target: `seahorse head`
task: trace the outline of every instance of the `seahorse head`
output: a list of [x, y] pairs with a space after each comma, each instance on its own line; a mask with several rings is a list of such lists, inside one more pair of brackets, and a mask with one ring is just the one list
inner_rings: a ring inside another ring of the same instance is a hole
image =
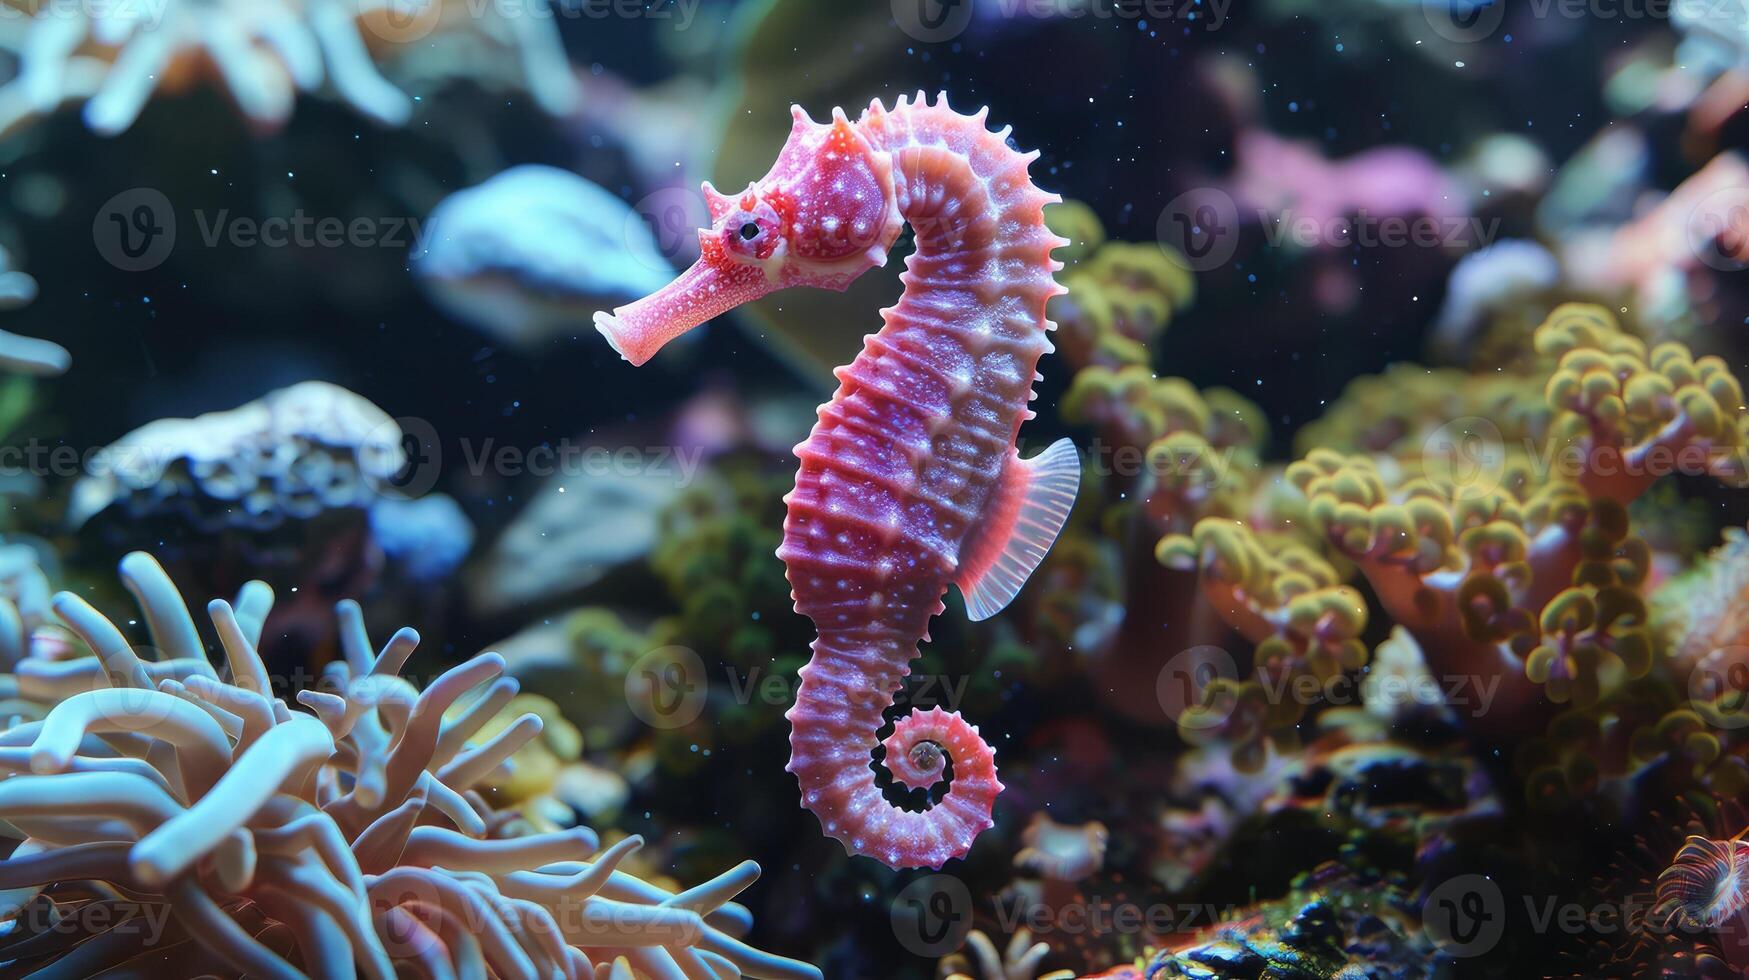
[[802, 286], [842, 290], [868, 269], [883, 265], [902, 224], [894, 190], [890, 157], [877, 149], [839, 109], [828, 124], [815, 123], [799, 106], [792, 108], [793, 128], [769, 173], [736, 194], [724, 194], [707, 182], [702, 187], [712, 224], [700, 231], [700, 259], [668, 286], [643, 299], [595, 317], [596, 326], [628, 361], [641, 365], [671, 339], [731, 309], [781, 289]]

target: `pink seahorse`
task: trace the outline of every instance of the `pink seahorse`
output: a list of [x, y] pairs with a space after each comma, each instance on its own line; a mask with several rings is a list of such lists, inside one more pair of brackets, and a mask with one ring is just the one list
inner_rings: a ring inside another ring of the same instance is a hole
[[972, 619], [991, 617], [1012, 600], [1059, 533], [1079, 489], [1079, 459], [1067, 439], [1026, 461], [1015, 451], [1040, 356], [1050, 350], [1045, 302], [1059, 293], [1051, 251], [1068, 243], [1045, 227], [1041, 209], [1059, 198], [1035, 187], [1026, 170], [1038, 153], [1020, 154], [984, 125], [987, 109], [969, 117], [920, 95], [887, 111], [877, 100], [854, 124], [838, 109], [824, 126], [794, 107], [794, 126], [770, 173], [733, 197], [704, 185], [713, 227], [700, 231], [702, 258], [667, 288], [595, 320], [621, 355], [640, 365], [674, 337], [742, 303], [793, 285], [841, 289], [885, 260], [904, 223], [912, 225], [917, 246], [903, 274], [904, 293], [853, 363], [836, 371], [840, 386], [797, 454], [801, 463], [778, 555], [785, 561], [797, 611], [813, 620], [819, 635], [792, 709], [791, 762], [805, 805], [847, 849], [898, 867], [935, 867], [963, 855], [991, 820], [998, 793], [993, 750], [956, 712], [918, 710], [895, 721], [883, 760], [897, 784], [934, 790], [953, 770], [947, 790], [922, 812], [889, 803], [871, 765], [879, 729], [950, 582], [962, 589]]

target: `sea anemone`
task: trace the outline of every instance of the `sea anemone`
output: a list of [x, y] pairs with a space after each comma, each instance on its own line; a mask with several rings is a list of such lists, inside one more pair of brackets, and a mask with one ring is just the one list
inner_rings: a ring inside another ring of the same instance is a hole
[[1714, 840], [1700, 836], [1690, 836], [1674, 856], [1670, 865], [1658, 878], [1656, 892], [1659, 907], [1681, 916], [1688, 922], [1703, 928], [1715, 929], [1749, 908], [1749, 846], [1738, 840]]
[[1073, 971], [1060, 970], [1040, 975], [1038, 971], [1041, 963], [1051, 952], [1050, 946], [1043, 942], [1034, 943], [1031, 932], [1023, 927], [1014, 933], [1008, 944], [999, 951], [994, 941], [981, 930], [973, 929], [965, 937], [972, 956], [957, 953], [943, 959], [937, 974], [945, 980], [973, 980], [974, 976], [982, 980], [1067, 980], [1074, 976]]
[[1059, 824], [1044, 813], [1035, 813], [1022, 836], [1024, 846], [1015, 856], [1014, 865], [1018, 868], [1036, 873], [1048, 879], [1071, 882], [1083, 879], [1100, 870], [1104, 865], [1109, 833], [1105, 825], [1096, 820], [1077, 825]]
[[0, 89], [0, 131], [6, 131], [69, 102], [82, 102], [86, 125], [107, 136], [128, 130], [157, 90], [180, 90], [210, 75], [215, 76], [251, 124], [274, 129], [289, 119], [297, 93], [317, 90], [327, 81], [344, 102], [378, 122], [399, 126], [411, 117], [414, 101], [379, 72], [371, 50], [385, 42], [431, 45], [437, 32], [473, 32], [520, 53], [528, 84], [543, 107], [558, 114], [572, 108], [576, 95], [546, 0], [530, 0], [529, 9], [507, 16], [474, 16], [463, 2], [429, 0], [404, 13], [393, 0], [166, 0], [152, 4], [108, 3], [69, 5], [28, 0], [4, 0], [10, 32], [0, 42], [19, 53], [19, 75]]
[[[501, 822], [482, 794], [492, 773], [543, 729], [539, 715], [525, 714], [490, 738], [474, 740], [515, 691], [497, 654], [483, 653], [445, 671], [421, 693], [399, 673], [418, 643], [417, 632], [401, 629], [374, 657], [356, 605], [341, 608], [342, 659], [333, 664], [321, 689], [298, 692], [299, 711], [280, 698], [256, 649], [272, 592], [252, 582], [233, 604], [217, 599], [207, 606], [225, 658], [215, 669], [177, 590], [151, 556], [136, 552], [121, 562], [122, 579], [140, 604], [153, 647], [132, 646], [114, 623], [72, 593], [56, 595], [53, 610], [96, 654], [19, 682], [20, 692], [53, 705], [44, 717], [0, 733], [0, 828], [17, 843], [0, 872], [12, 928], [0, 941], [6, 959], [83, 975], [120, 967], [266, 977], [363, 975], [384, 980], [407, 968], [429, 976], [716, 976], [819, 977], [812, 967], [754, 950], [734, 938], [748, 926], [746, 910], [728, 902], [759, 875], [751, 861], [676, 896], [614, 868], [642, 843], [633, 837], [604, 850], [585, 827], [505, 839], [488, 835]], [[472, 689], [487, 689], [471, 707], [446, 720], [445, 713]], [[102, 919], [82, 917], [95, 902], [116, 913]]]
[[[71, 354], [63, 347], [50, 341], [0, 330], [0, 370], [34, 376], [57, 376], [65, 373], [71, 366]], [[5, 249], [0, 248], [0, 311], [11, 311], [27, 306], [35, 299], [38, 289], [37, 281], [27, 273], [12, 267], [12, 259]]]

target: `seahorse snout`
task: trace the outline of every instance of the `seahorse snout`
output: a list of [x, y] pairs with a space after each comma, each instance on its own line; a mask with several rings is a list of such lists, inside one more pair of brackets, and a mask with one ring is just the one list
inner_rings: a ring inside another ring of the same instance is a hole
[[777, 288], [761, 268], [732, 262], [721, 256], [720, 249], [707, 242], [705, 255], [667, 286], [646, 297], [609, 312], [596, 312], [594, 324], [619, 354], [635, 366], [641, 366], [671, 340], [740, 305], [762, 297]]

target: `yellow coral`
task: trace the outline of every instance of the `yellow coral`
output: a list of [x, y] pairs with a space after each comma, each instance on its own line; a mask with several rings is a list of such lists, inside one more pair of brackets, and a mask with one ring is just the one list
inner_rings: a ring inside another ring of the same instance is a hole
[[1067, 202], [1055, 217], [1047, 213], [1047, 221], [1073, 241], [1070, 268], [1060, 280], [1068, 292], [1052, 300], [1047, 313], [1058, 326], [1058, 350], [1073, 366], [1118, 368], [1127, 365], [1146, 366], [1150, 360], [1148, 346], [1194, 301], [1195, 285], [1185, 262], [1168, 254], [1162, 246], [1150, 243], [1104, 242], [1092, 212], [1071, 208]]
[[1740, 383], [1717, 356], [1695, 357], [1685, 345], [1668, 341], [1648, 351], [1643, 342], [1621, 331], [1610, 313], [1598, 307], [1568, 304], [1556, 309], [1534, 337], [1538, 352], [1559, 359], [1544, 388], [1548, 404], [1555, 412], [1553, 446], [1574, 451], [1580, 485], [1588, 494], [1625, 502], [1640, 496], [1658, 477], [1675, 472], [1710, 475], [1740, 484], [1749, 473], [1749, 417]]
[[[1602, 308], [1570, 305], [1556, 309], [1535, 334], [1547, 379], [1507, 378], [1485, 383], [1407, 366], [1355, 386], [1311, 437], [1362, 450], [1352, 454], [1319, 445], [1285, 470], [1285, 479], [1302, 497], [1313, 546], [1271, 543], [1242, 520], [1202, 521], [1191, 536], [1168, 534], [1156, 552], [1165, 564], [1199, 569], [1215, 610], [1255, 643], [1260, 679], [1276, 664], [1324, 680], [1365, 661], [1351, 641], [1365, 624], [1365, 605], [1340, 584], [1339, 568], [1356, 568], [1397, 624], [1410, 630], [1435, 673], [1449, 678], [1496, 679], [1502, 686], [1485, 725], [1522, 730], [1527, 709], [1542, 700], [1588, 708], [1652, 669], [1656, 641], [1641, 592], [1651, 566], [1651, 548], [1631, 531], [1625, 506], [1660, 474], [1689, 460], [1697, 471], [1734, 479], [1743, 471], [1746, 422], [1740, 387], [1718, 358], [1695, 358], [1681, 345], [1663, 344], [1649, 352]], [[1241, 708], [1249, 695], [1238, 684], [1220, 695]], [[1540, 408], [1525, 396], [1540, 388]]]

